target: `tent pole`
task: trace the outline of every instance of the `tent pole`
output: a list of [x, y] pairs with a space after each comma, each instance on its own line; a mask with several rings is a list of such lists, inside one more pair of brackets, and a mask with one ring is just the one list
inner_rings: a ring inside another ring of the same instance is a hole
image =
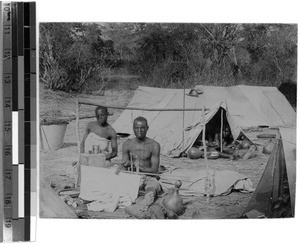
[[222, 134], [223, 128], [223, 110], [221, 107], [221, 123], [220, 138], [220, 151], [223, 152], [223, 132]]
[[185, 116], [185, 110], [184, 112], [185, 106], [185, 88], [183, 88], [183, 119], [182, 123], [183, 127], [182, 130], [182, 137], [183, 145], [182, 152], [184, 149], [185, 144], [184, 146], [185, 143], [184, 142], [184, 130], [185, 132], [184, 128]]
[[[134, 107], [122, 106], [104, 105], [108, 108], [119, 109], [134, 110], [151, 111], [173, 111], [173, 112], [178, 111], [182, 111], [184, 110], [181, 108], [165, 108], [167, 109], [159, 108], [150, 108]], [[85, 99], [79, 99], [79, 104], [89, 105], [96, 106], [103, 106], [103, 104], [102, 103], [98, 103], [94, 101], [90, 101]], [[183, 111], [202, 111], [202, 108], [187, 108]], [[211, 109], [206, 109], [206, 111], [209, 111]]]
[[77, 99], [76, 106], [76, 133], [77, 141], [78, 153], [79, 157], [78, 155], [77, 171], [78, 173], [77, 178], [75, 183], [75, 187], [78, 188], [80, 183], [81, 177], [80, 156], [81, 152], [80, 145], [79, 126], [79, 116], [80, 104], [78, 100]]
[[203, 104], [202, 116], [203, 124], [202, 135], [202, 139], [204, 150], [204, 156], [206, 168], [207, 178], [205, 183], [206, 197], [206, 202], [209, 203], [210, 199], [210, 180], [208, 164], [207, 153], [205, 137], [205, 126], [206, 128], [205, 119], [205, 107]]
[[80, 156], [80, 144], [79, 129], [79, 116], [80, 104], [78, 100], [77, 100], [76, 117], [76, 130], [77, 142], [78, 152]]

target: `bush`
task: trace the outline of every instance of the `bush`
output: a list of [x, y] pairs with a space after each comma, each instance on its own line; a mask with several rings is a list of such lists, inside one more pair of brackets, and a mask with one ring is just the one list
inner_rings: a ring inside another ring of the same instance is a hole
[[41, 34], [40, 37], [40, 60], [41, 82], [45, 83], [46, 87], [53, 89], [57, 89], [67, 91], [80, 91], [82, 88], [85, 82], [101, 72], [105, 68], [113, 65], [115, 60], [114, 53], [113, 42], [109, 40], [106, 41], [101, 38], [102, 33], [99, 25], [93, 24], [63, 23], [42, 23], [40, 29]]

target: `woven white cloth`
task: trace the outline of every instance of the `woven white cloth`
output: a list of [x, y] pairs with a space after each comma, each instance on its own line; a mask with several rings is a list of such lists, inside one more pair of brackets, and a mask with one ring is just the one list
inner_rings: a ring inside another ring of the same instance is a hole
[[129, 206], [137, 198], [141, 177], [142, 176], [137, 175], [129, 174], [121, 172], [117, 175], [115, 174], [116, 168], [106, 168], [96, 167], [81, 165], [81, 176], [80, 193], [79, 197], [85, 200], [98, 202], [91, 205], [90, 208], [95, 209], [99, 209], [96, 211], [100, 211], [102, 207], [105, 211], [114, 211], [115, 206], [122, 207]]

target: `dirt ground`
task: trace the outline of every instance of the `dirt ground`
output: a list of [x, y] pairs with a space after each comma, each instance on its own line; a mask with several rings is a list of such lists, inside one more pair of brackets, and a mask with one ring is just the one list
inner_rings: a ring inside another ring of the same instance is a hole
[[[185, 212], [179, 219], [228, 219], [237, 218], [242, 214], [250, 199], [252, 194], [248, 193], [233, 192], [226, 196], [211, 197], [208, 204], [205, 197], [193, 197], [185, 198], [184, 202], [187, 208]], [[129, 103], [133, 95], [133, 90], [110, 90], [106, 91], [104, 96], [77, 94], [70, 94], [59, 92], [46, 91], [41, 86], [40, 93], [40, 118], [50, 117], [54, 113], [63, 116], [70, 116], [75, 115], [76, 107], [76, 99], [81, 98], [85, 98], [97, 101], [107, 105], [123, 106]], [[66, 180], [66, 175], [72, 171], [72, 163], [78, 161], [79, 156], [77, 146], [76, 129], [76, 121], [74, 120], [68, 124], [64, 140], [63, 146], [60, 150], [50, 151], [40, 150], [40, 176], [46, 179], [49, 183], [54, 181], [57, 185], [61, 181]], [[255, 188], [259, 181], [268, 160], [269, 156], [259, 152], [254, 158], [249, 159], [245, 162], [240, 159], [235, 161], [228, 159], [223, 159], [209, 160], [209, 169], [230, 170], [236, 171], [248, 177], [253, 183]], [[161, 165], [178, 166], [191, 169], [205, 169], [205, 163], [204, 159], [193, 160], [186, 158], [169, 158], [165, 156], [161, 156]], [[126, 218], [125, 214], [123, 210], [118, 210], [112, 214], [92, 212], [88, 213], [91, 218]], [[95, 107], [89, 106], [81, 106], [80, 115], [93, 115]], [[113, 115], [108, 117], [108, 121], [111, 125], [118, 117], [123, 110], [113, 110]], [[94, 119], [81, 119], [79, 127], [80, 134], [82, 137], [86, 124]], [[112, 163], [120, 163], [120, 152], [117, 158], [113, 159]], [[77, 213], [86, 211], [80, 208], [72, 209]], [[258, 151], [262, 152], [260, 147]]]

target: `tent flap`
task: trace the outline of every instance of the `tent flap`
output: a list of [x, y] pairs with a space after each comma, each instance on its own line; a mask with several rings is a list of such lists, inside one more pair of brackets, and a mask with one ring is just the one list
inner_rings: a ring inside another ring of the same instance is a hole
[[296, 169], [296, 127], [280, 127], [279, 130], [280, 131], [281, 139], [277, 139], [272, 152], [270, 156], [266, 167], [256, 189], [251, 198], [248, 205], [243, 214], [248, 216], [248, 213], [255, 211], [262, 213], [269, 218], [290, 217], [294, 216], [295, 204]]

